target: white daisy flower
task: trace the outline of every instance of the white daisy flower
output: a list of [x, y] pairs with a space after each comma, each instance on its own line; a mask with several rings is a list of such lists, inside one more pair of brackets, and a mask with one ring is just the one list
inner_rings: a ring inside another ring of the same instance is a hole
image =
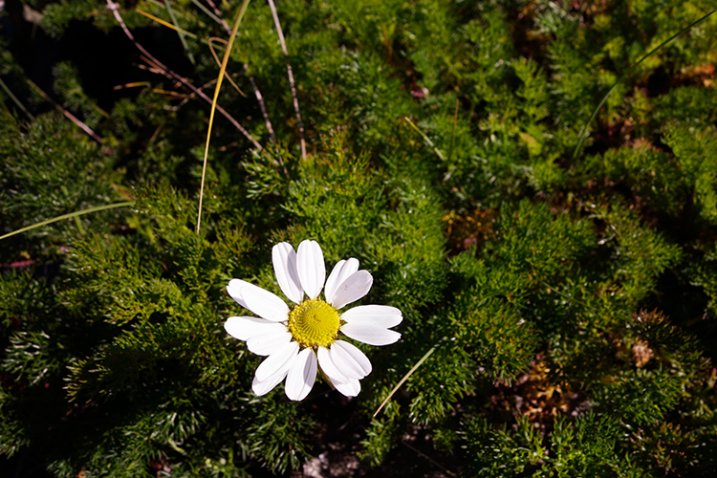
[[[373, 370], [369, 359], [356, 346], [341, 338], [341, 333], [349, 338], [371, 345], [383, 346], [396, 342], [402, 334], [389, 329], [402, 321], [401, 311], [395, 307], [380, 305], [368, 305], [355, 307], [340, 313], [339, 309], [366, 296], [374, 280], [368, 271], [359, 269], [359, 261], [354, 258], [339, 261], [327, 279], [322, 250], [317, 242], [305, 239], [296, 250], [287, 242], [276, 244], [272, 250], [273, 265], [277, 281], [284, 295], [295, 305], [289, 306], [277, 295], [242, 280], [232, 278], [227, 288], [229, 295], [242, 306], [260, 317], [230, 317], [223, 327], [232, 336], [247, 343], [248, 349], [255, 354], [268, 357], [256, 368], [252, 389], [257, 396], [265, 395], [285, 379], [285, 392], [290, 400], [303, 400], [314, 386], [318, 368], [343, 395], [354, 398], [360, 391], [360, 380]], [[323, 288], [324, 300], [319, 297]]]

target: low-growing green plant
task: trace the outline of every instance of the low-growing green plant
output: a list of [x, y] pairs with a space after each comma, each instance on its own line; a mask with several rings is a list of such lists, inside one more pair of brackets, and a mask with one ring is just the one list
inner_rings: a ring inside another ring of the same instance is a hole
[[[0, 465], [11, 477], [284, 476], [304, 470], [305, 476], [710, 476], [717, 465], [715, 372], [717, 295], [717, 133], [714, 108], [717, 19], [710, 0], [567, 2], [540, 0], [445, 2], [433, 0], [251, 2], [230, 48], [206, 156], [205, 149], [213, 91], [238, 5], [213, 1], [27, 1], [8, 1], [0, 10], [0, 377]], [[295, 247], [306, 238], [320, 243], [327, 265], [352, 256], [373, 274], [374, 286], [361, 304], [387, 304], [402, 310], [401, 339], [389, 347], [361, 348], [373, 365], [356, 398], [346, 398], [320, 376], [304, 401], [289, 401], [281, 387], [259, 398], [252, 393], [252, 377], [262, 360], [223, 330], [226, 319], [247, 314], [225, 291], [231, 278], [241, 278], [281, 296], [271, 263], [272, 246], [285, 240]], [[285, 56], [271, 9], [275, 5], [286, 42]], [[202, 181], [201, 226], [197, 224]]]

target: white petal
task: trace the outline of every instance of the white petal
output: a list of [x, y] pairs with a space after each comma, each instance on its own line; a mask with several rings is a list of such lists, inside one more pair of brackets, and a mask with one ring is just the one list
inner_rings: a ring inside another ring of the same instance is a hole
[[[291, 333], [284, 327], [283, 331], [260, 335], [251, 337], [247, 342], [247, 348], [253, 353], [262, 356], [268, 356], [290, 342], [292, 337]], [[284, 326], [281, 324], [275, 324], [277, 325]]]
[[311, 299], [315, 299], [319, 295], [324, 284], [326, 273], [323, 254], [319, 245], [316, 241], [306, 240], [300, 243], [297, 253], [297, 270], [301, 285], [306, 293]]
[[372, 366], [369, 360], [363, 352], [351, 343], [337, 339], [332, 345], [331, 349], [339, 348], [348, 354], [359, 366], [362, 372], [362, 378], [370, 374], [372, 370]]
[[287, 242], [283, 242], [275, 245], [272, 249], [272, 255], [273, 265], [278, 284], [286, 297], [293, 302], [298, 304], [302, 301], [304, 293], [299, 280], [296, 263], [296, 253], [291, 245]]
[[228, 318], [224, 325], [225, 330], [233, 337], [245, 341], [255, 336], [281, 332], [287, 330], [285, 325], [254, 317], [238, 316], [240, 317], [232, 317]]
[[303, 400], [308, 394], [312, 388], [315, 382], [317, 370], [317, 360], [316, 355], [312, 349], [307, 348], [300, 352], [290, 369], [287, 376], [285, 387], [285, 392], [288, 398], [295, 401]]
[[365, 376], [364, 369], [361, 364], [356, 361], [352, 355], [343, 348], [337, 345], [338, 342], [334, 342], [329, 350], [330, 356], [331, 359], [341, 373], [346, 377], [350, 379], [360, 379]]
[[330, 378], [332, 382], [345, 382], [349, 380], [337, 367], [331, 358], [329, 350], [323, 347], [318, 347], [318, 360], [321, 370]]
[[388, 328], [393, 327], [401, 323], [402, 319], [402, 314], [400, 310], [394, 307], [379, 305], [368, 305], [355, 307], [345, 312], [341, 315], [341, 319], [349, 323], [360, 325], [372, 326], [382, 328]]
[[353, 323], [347, 323], [342, 326], [340, 330], [347, 336], [358, 341], [371, 345], [380, 346], [394, 343], [400, 339], [401, 334], [392, 330], [376, 327], [360, 325]]
[[241, 295], [240, 288], [242, 284], [248, 284], [244, 281], [239, 279], [231, 279], [227, 287], [227, 291], [230, 296], [238, 303], [244, 308], [248, 308], [246, 304]]
[[261, 317], [272, 322], [280, 322], [288, 320], [289, 308], [283, 300], [274, 294], [261, 288], [247, 282], [243, 282], [239, 288], [241, 297], [245, 303], [245, 307]]
[[347, 382], [332, 382], [335, 387], [339, 392], [348, 397], [355, 397], [360, 393], [361, 387], [359, 380], [351, 380]]
[[273, 375], [263, 381], [258, 381], [255, 376], [252, 383], [252, 391], [258, 396], [264, 395], [273, 389], [286, 377], [290, 367], [293, 362], [289, 361], [286, 365], [281, 368]]
[[365, 296], [372, 286], [373, 279], [370, 273], [365, 270], [360, 270], [349, 276], [337, 289], [333, 299], [330, 303], [337, 309], [338, 309]]
[[350, 258], [347, 260], [342, 260], [337, 263], [333, 269], [326, 282], [324, 293], [326, 299], [329, 303], [333, 302], [336, 290], [346, 279], [358, 270], [359, 262], [356, 258]]
[[278, 347], [276, 351], [272, 354], [259, 365], [255, 372], [256, 379], [261, 382], [265, 381], [280, 370], [287, 366], [290, 361], [292, 364], [298, 354], [299, 346], [297, 342], [291, 342], [283, 346]]

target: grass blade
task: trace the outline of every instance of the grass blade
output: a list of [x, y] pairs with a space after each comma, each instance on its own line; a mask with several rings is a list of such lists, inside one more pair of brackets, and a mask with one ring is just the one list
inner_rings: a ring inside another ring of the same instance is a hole
[[195, 60], [193, 55], [189, 49], [188, 45], [185, 38], [183, 31], [179, 26], [172, 7], [171, 6], [171, 0], [165, 0], [164, 4], [172, 22], [176, 28], [177, 33], [181, 43], [186, 53], [188, 58], [193, 65], [195, 64]]
[[225, 25], [226, 24], [223, 20], [213, 13], [205, 6], [199, 1], [197, 0], [191, 0], [192, 4], [193, 4], [197, 7], [204, 13], [212, 19], [212, 20], [221, 25]]
[[428, 146], [431, 147], [440, 160], [445, 161], [445, 157], [442, 152], [438, 149], [430, 138], [408, 117], [402, 118], [420, 135]]
[[[150, 13], [144, 11], [140, 9], [134, 10], [141, 15], [161, 25], [187, 37], [198, 40], [197, 35], [178, 26], [170, 23]], [[218, 66], [221, 67], [221, 62], [214, 48], [214, 41], [220, 44], [219, 48], [223, 48], [227, 41], [218, 37], [211, 37], [203, 41], [208, 45], [208, 46], [213, 57]], [[240, 95], [246, 97], [246, 95], [233, 80], [230, 75], [226, 75], [226, 78]]]
[[376, 418], [376, 417], [390, 400], [393, 396], [400, 388], [416, 371], [435, 351], [439, 345], [435, 345], [424, 354], [418, 361], [404, 376], [394, 387], [380, 405], [371, 418]]
[[197, 218], [196, 233], [199, 234], [201, 225], [201, 219], [206, 173], [206, 169], [213, 122], [222, 81], [225, 75], [227, 65], [231, 50], [237, 34], [239, 26], [246, 11], [250, 0], [244, 0], [237, 13], [224, 54], [217, 81], [211, 106], [210, 115], [205, 144], [199, 196], [198, 214]]
[[163, 26], [177, 32], [195, 39], [198, 37], [195, 34], [178, 26], [168, 22], [150, 13], [146, 12], [141, 9], [137, 8], [135, 12]]
[[691, 23], [666, 39], [643, 56], [634, 64], [628, 67], [625, 73], [618, 78], [607, 91], [600, 101], [587, 122], [583, 126], [579, 135], [579, 140], [571, 158], [575, 160], [582, 151], [587, 135], [587, 130], [597, 116], [598, 113], [607, 100], [609, 96], [620, 83], [624, 81], [635, 68], [662, 48], [678, 37], [692, 29], [693, 27], [706, 20], [717, 11], [716, 8]]
[[127, 201], [125, 202], [115, 203], [107, 205], [93, 207], [77, 211], [59, 216], [36, 223], [16, 230], [1, 236], [0, 235], [0, 240], [2, 240], [17, 235], [57, 222], [67, 219], [77, 218], [80, 216], [96, 212], [130, 206], [134, 204], [134, 201]]

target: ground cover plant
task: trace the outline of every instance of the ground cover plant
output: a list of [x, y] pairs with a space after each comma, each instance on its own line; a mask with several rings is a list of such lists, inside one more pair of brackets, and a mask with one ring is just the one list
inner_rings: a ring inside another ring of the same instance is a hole
[[[455, 476], [658, 476], [685, 477], [712, 476], [717, 465], [717, 94], [717, 17], [712, 0], [490, 0], [475, 2], [384, 0], [176, 1], [4, 0], [0, 12], [0, 475], [30, 477]], [[252, 393], [253, 374], [262, 360], [224, 330], [228, 318], [248, 314], [225, 290], [231, 279], [240, 278], [278, 295], [287, 290], [276, 282], [271, 248], [285, 241], [295, 248], [306, 239], [319, 243], [328, 267], [353, 256], [373, 276], [373, 288], [357, 305], [384, 304], [401, 310], [400, 341], [385, 347], [358, 346], [373, 364], [356, 397], [348, 398], [321, 377], [302, 401], [288, 400], [282, 385], [260, 397]]]

